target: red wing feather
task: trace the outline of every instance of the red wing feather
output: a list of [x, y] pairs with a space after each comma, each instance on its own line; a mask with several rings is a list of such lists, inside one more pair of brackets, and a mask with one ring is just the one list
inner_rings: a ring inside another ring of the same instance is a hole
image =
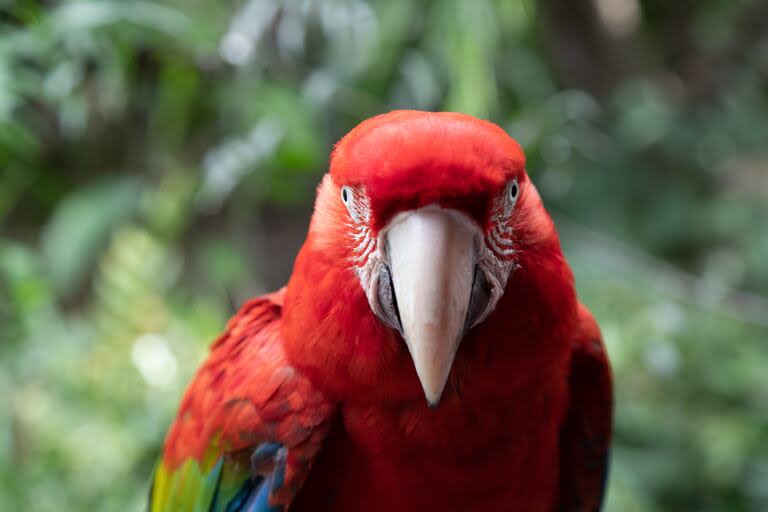
[[612, 433], [612, 378], [609, 364], [598, 326], [591, 314], [584, 306], [580, 305], [579, 333], [574, 341], [569, 382], [571, 400], [566, 420], [561, 433], [561, 475], [559, 512], [592, 512], [600, 509], [604, 492]]
[[[264, 443], [277, 443], [287, 449], [283, 486], [273, 490], [270, 501], [275, 505], [289, 503], [302, 484], [313, 458], [320, 448], [328, 428], [332, 407], [304, 376], [294, 370], [286, 359], [280, 335], [280, 321], [284, 290], [247, 302], [229, 322], [225, 331], [213, 344], [210, 355], [200, 368], [185, 394], [176, 419], [168, 433], [162, 461], [172, 470], [191, 458], [200, 461], [211, 456], [211, 446], [217, 447], [220, 455], [239, 457], [250, 454], [254, 448]], [[264, 467], [265, 472], [271, 471], [271, 467]]]

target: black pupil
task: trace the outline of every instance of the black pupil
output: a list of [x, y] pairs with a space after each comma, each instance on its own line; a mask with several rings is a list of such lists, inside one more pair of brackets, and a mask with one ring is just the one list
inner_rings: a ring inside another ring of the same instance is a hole
[[344, 202], [347, 202], [348, 198], [348, 193], [346, 188], [345, 187], [342, 191], [342, 197]]
[[518, 190], [517, 184], [515, 182], [511, 187], [510, 194], [513, 199], [517, 196]]

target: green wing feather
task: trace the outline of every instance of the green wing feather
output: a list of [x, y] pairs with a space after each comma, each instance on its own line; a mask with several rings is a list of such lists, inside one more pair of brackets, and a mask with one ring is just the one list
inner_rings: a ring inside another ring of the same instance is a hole
[[220, 456], [219, 450], [212, 447], [201, 462], [191, 458], [171, 471], [162, 459], [155, 469], [150, 501], [149, 512], [189, 511], [200, 512], [218, 511], [226, 512], [250, 481], [250, 472], [247, 465], [225, 456]]

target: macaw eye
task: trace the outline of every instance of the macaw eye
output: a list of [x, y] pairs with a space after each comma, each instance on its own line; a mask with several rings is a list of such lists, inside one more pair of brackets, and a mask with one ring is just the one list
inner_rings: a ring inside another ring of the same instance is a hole
[[519, 185], [517, 179], [515, 179], [507, 185], [507, 198], [509, 202], [509, 207], [514, 206], [518, 198], [519, 194]]
[[341, 198], [353, 220], [357, 222], [358, 220], [358, 214], [354, 206], [354, 192], [352, 188], [348, 186], [343, 186], [341, 189]]

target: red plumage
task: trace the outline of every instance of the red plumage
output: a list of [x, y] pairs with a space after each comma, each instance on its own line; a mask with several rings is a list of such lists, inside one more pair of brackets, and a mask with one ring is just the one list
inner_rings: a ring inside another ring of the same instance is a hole
[[[287, 486], [271, 497], [274, 504], [292, 503], [290, 510], [512, 510], [516, 511], [595, 510], [600, 506], [611, 428], [611, 384], [609, 367], [596, 323], [576, 298], [571, 271], [563, 256], [554, 226], [524, 170], [524, 156], [518, 144], [493, 124], [459, 114], [402, 111], [367, 120], [339, 142], [332, 156], [330, 173], [319, 187], [315, 213], [286, 290], [246, 304], [218, 341], [187, 392], [166, 443], [164, 461], [173, 468], [189, 457], [200, 459], [213, 440], [219, 442], [221, 452], [237, 458], [259, 443], [273, 440], [288, 447]], [[374, 236], [397, 213], [434, 203], [463, 212], [483, 229], [489, 229], [492, 200], [515, 178], [521, 189], [512, 219], [515, 267], [493, 312], [461, 340], [439, 407], [429, 408], [407, 348], [398, 332], [383, 325], [374, 314], [352, 266], [345, 264], [355, 256], [348, 229], [348, 214], [338, 195], [342, 184], [362, 188], [370, 203], [370, 228]]]

